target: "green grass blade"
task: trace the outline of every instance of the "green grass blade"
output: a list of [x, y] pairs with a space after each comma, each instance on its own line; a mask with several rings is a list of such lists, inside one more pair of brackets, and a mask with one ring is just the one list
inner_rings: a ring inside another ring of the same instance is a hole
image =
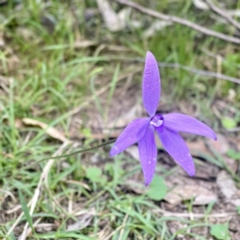
[[24, 212], [24, 215], [32, 230], [34, 233], [34, 229], [32, 219], [27, 205], [23, 195], [20, 189], [18, 189], [18, 191], [19, 197], [23, 212]]

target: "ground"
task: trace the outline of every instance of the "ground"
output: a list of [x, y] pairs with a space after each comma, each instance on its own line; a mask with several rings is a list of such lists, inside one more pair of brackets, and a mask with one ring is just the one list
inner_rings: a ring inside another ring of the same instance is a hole
[[[240, 1], [214, 2], [214, 6], [225, 11], [217, 13], [201, 1], [182, 0], [146, 1], [136, 0], [143, 8], [135, 5], [127, 6], [125, 0], [107, 1], [100, 0], [62, 1], [12, 1], [2, 0], [0, 6], [0, 156], [0, 239], [98, 239], [102, 240], [113, 239], [240, 239], [240, 127], [240, 72], [238, 12]], [[145, 188], [139, 160], [137, 144], [112, 159], [109, 155], [111, 144], [129, 122], [138, 117], [146, 116], [141, 97], [141, 85], [145, 53], [149, 50], [155, 55], [160, 67], [162, 92], [158, 113], [178, 112], [190, 115], [211, 126], [217, 134], [218, 140], [214, 141], [198, 136], [182, 134], [194, 158], [197, 176], [191, 178], [179, 168], [158, 142], [158, 162], [155, 176], [151, 185]], [[180, 23], [156, 18], [146, 8], [180, 18]], [[204, 30], [181, 23], [184, 18], [207, 29], [221, 33], [223, 37], [213, 36]], [[91, 151], [53, 158], [100, 145]]]

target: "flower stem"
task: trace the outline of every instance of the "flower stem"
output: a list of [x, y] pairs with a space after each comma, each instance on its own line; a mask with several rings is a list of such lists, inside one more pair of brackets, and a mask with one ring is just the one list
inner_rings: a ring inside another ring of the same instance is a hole
[[41, 159], [37, 161], [30, 165], [29, 165], [25, 167], [29, 168], [38, 163], [46, 160], [53, 159], [57, 159], [71, 156], [77, 154], [81, 153], [86, 152], [92, 151], [104, 146], [108, 145], [114, 142], [115, 142], [116, 138], [114, 138], [99, 145], [87, 148], [81, 149], [77, 151], [67, 154], [57, 156], [53, 156]]

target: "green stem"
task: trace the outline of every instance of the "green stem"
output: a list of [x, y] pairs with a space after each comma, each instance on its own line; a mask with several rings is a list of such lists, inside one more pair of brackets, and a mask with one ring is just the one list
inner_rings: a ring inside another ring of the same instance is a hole
[[92, 151], [104, 146], [108, 145], [114, 142], [115, 142], [116, 139], [111, 139], [113, 140], [110, 140], [101, 144], [96, 146], [83, 149], [79, 150], [78, 151], [63, 155], [55, 156], [53, 156], [41, 159], [36, 162], [35, 162], [32, 164], [25, 167], [28, 168], [29, 168], [38, 163], [46, 160], [52, 159], [56, 159], [68, 157], [73, 155], [81, 153], [86, 152]]

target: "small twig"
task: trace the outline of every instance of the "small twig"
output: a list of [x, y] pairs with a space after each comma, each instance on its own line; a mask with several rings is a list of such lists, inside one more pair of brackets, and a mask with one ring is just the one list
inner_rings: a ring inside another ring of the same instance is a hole
[[210, 218], [223, 218], [231, 216], [233, 216], [237, 215], [237, 212], [218, 213], [209, 214], [199, 213], [185, 213], [171, 212], [161, 209], [157, 209], [152, 211], [155, 213], [161, 212], [164, 216], [184, 217], [190, 218], [192, 217], [197, 218], [201, 218], [205, 217]]
[[4, 213], [7, 214], [11, 214], [20, 210], [22, 207], [21, 205], [18, 205], [13, 208], [5, 211]]
[[227, 129], [222, 129], [222, 131], [227, 132], [240, 132], [240, 127], [235, 127], [237, 128]]
[[240, 23], [239, 23], [230, 16], [227, 11], [219, 8], [215, 5], [213, 3], [211, 0], [204, 0], [212, 11], [218, 14], [225, 19], [235, 27], [240, 30]]
[[230, 42], [237, 44], [240, 44], [240, 39], [217, 32], [201, 26], [185, 19], [184, 19], [174, 16], [163, 14], [159, 12], [152, 10], [140, 5], [130, 1], [126, 0], [116, 0], [118, 3], [129, 6], [149, 15], [166, 21], [171, 22], [177, 23], [188, 27], [200, 32], [206, 35], [215, 37], [225, 41]]
[[[235, 83], [240, 84], [240, 79], [236, 78], [226, 75], [214, 72], [193, 68], [183, 65], [176, 63], [172, 63], [158, 62], [158, 66], [160, 67], [167, 68], [175, 68], [182, 69], [186, 71], [201, 75], [211, 77], [218, 79], [229, 81]], [[129, 58], [118, 56], [108, 56], [108, 59], [115, 60], [122, 60], [136, 62], [136, 61], [140, 62], [144, 62], [146, 60], [143, 58], [138, 58], [140, 57], [133, 58]]]
[[212, 77], [219, 79], [230, 81], [234, 83], [240, 84], [240, 79], [229, 76], [219, 73], [209, 71], [193, 68], [179, 64], [167, 63], [163, 63], [159, 62], [159, 66], [164, 67], [178, 68], [181, 69], [197, 74], [205, 76]]

